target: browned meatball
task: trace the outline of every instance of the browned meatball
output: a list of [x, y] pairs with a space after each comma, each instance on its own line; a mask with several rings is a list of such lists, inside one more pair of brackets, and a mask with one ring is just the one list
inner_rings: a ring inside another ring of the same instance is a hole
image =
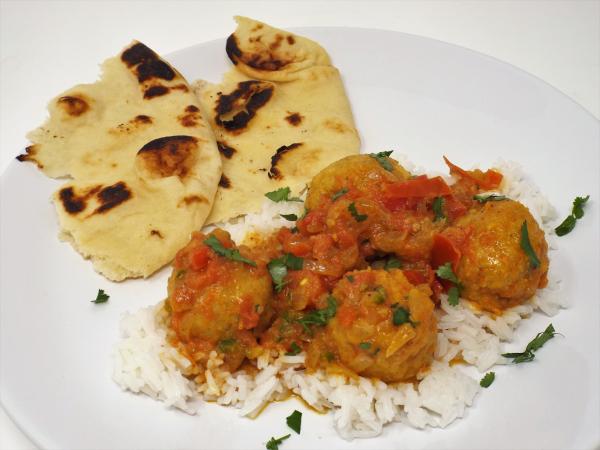
[[[527, 208], [519, 202], [508, 200], [493, 202], [487, 202], [483, 206], [472, 209], [455, 223], [454, 227], [444, 232], [450, 234], [458, 232], [465, 236], [461, 250], [462, 254], [456, 273], [463, 286], [462, 296], [478, 304], [484, 309], [500, 314], [505, 309], [522, 303], [533, 296], [537, 288], [545, 286], [549, 262], [547, 254], [548, 247], [543, 232]], [[533, 267], [527, 254], [521, 246], [521, 228], [526, 222], [530, 243], [540, 262], [539, 267]]]
[[[398, 268], [389, 271], [379, 270], [367, 270], [351, 272], [336, 284], [332, 294], [338, 305], [336, 314], [309, 348], [307, 364], [324, 365], [328, 363], [337, 363], [362, 376], [376, 377], [386, 382], [397, 382], [412, 378], [422, 369], [431, 363], [437, 339], [436, 319], [433, 313], [435, 304], [430, 300], [431, 290], [427, 285], [413, 286]], [[325, 362], [321, 355], [329, 355]]]
[[410, 173], [394, 160], [390, 158], [384, 158], [392, 170], [388, 171], [373, 157], [369, 155], [355, 155], [346, 157], [331, 164], [317, 174], [312, 180], [305, 204], [306, 208], [310, 210], [316, 208], [326, 198], [330, 198], [341, 190], [353, 188], [362, 193], [368, 193], [379, 187], [384, 183], [403, 181], [410, 177]]

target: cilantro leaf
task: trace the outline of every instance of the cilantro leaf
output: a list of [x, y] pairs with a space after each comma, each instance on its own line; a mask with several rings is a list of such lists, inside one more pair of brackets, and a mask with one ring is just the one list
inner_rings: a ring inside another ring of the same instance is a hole
[[346, 188], [342, 188], [342, 189], [338, 191], [331, 196], [331, 200], [334, 201], [341, 197], [350, 191]]
[[212, 249], [216, 253], [221, 256], [225, 257], [231, 260], [245, 263], [254, 267], [256, 267], [256, 263], [253, 261], [242, 256], [238, 249], [231, 249], [224, 247], [217, 237], [211, 234], [208, 238], [203, 241], [203, 243]]
[[369, 154], [369, 156], [377, 160], [378, 163], [387, 171], [392, 172], [393, 170], [393, 166], [389, 160], [389, 156], [394, 152], [392, 151], [382, 151], [384, 152], [373, 153]]
[[539, 259], [535, 253], [530, 242], [529, 237], [527, 225], [527, 221], [524, 221], [521, 228], [520, 246], [529, 258], [530, 266], [533, 270], [534, 269], [538, 268], [541, 264]]
[[571, 232], [574, 228], [576, 224], [576, 218], [574, 215], [570, 215], [566, 217], [566, 218], [560, 225], [555, 228], [555, 233], [559, 236], [563, 236]]
[[347, 275], [346, 278], [350, 283], [353, 283], [355, 279], [353, 275]]
[[495, 372], [489, 372], [485, 374], [485, 375], [480, 381], [480, 386], [484, 388], [488, 388], [494, 381], [495, 379]]
[[280, 216], [289, 221], [296, 221], [298, 220], [298, 216], [295, 214], [280, 214]]
[[93, 303], [97, 304], [104, 303], [108, 301], [110, 296], [107, 294], [106, 294], [104, 290], [100, 289], [99, 288], [96, 299], [91, 301]]
[[573, 203], [572, 213], [575, 217], [576, 219], [580, 219], [584, 216], [584, 212], [583, 208], [589, 199], [589, 195], [585, 196], [587, 197], [576, 197]]
[[362, 342], [358, 344], [359, 348], [364, 350], [368, 350], [370, 349], [372, 344], [368, 342]]
[[229, 339], [224, 339], [219, 341], [218, 344], [218, 349], [223, 353], [230, 351], [235, 344], [236, 343], [236, 339], [232, 338], [227, 338]]
[[444, 203], [445, 205], [445, 199], [442, 197], [436, 197], [433, 202], [432, 207], [433, 211], [435, 215], [434, 218], [434, 222], [445, 219], [446, 217], [443, 211]]
[[392, 322], [394, 326], [399, 326], [405, 323], [410, 323], [414, 328], [415, 324], [410, 318], [410, 311], [402, 307], [395, 303], [392, 307]]
[[387, 294], [383, 286], [378, 286], [375, 290], [377, 294], [374, 297], [374, 302], [377, 304], [381, 304], [385, 303], [386, 298]]
[[294, 410], [292, 414], [286, 418], [286, 422], [288, 426], [298, 434], [300, 434], [301, 430], [302, 413], [296, 410]]
[[310, 332], [309, 326], [312, 325], [325, 326], [331, 318], [335, 317], [337, 310], [337, 301], [333, 296], [329, 295], [327, 299], [328, 306], [324, 308], [311, 311], [306, 314], [295, 320], [303, 326], [306, 331]]
[[535, 352], [541, 348], [547, 341], [553, 338], [556, 333], [554, 328], [551, 323], [543, 332], [537, 334], [528, 344], [525, 350], [526, 351], [514, 353], [505, 353], [501, 355], [505, 357], [513, 359], [512, 363], [518, 364], [523, 362], [527, 362], [532, 361], [535, 357]]
[[326, 351], [324, 355], [325, 359], [329, 362], [331, 362], [335, 357], [333, 353], [329, 351]]
[[448, 262], [443, 265], [439, 266], [437, 270], [436, 269], [436, 274], [439, 278], [450, 281], [456, 285], [460, 285], [461, 284], [457, 277], [454, 273], [450, 262]]
[[356, 208], [356, 206], [354, 202], [353, 202], [348, 206], [348, 210], [357, 222], [361, 222], [366, 220], [369, 216], [364, 214], [359, 214]]
[[473, 199], [477, 201], [482, 204], [487, 202], [490, 201], [500, 201], [505, 200], [508, 198], [506, 196], [497, 194], [478, 194], [473, 196]]
[[279, 293], [287, 283], [283, 280], [287, 275], [288, 269], [295, 270], [302, 270], [304, 259], [288, 253], [281, 257], [270, 261], [267, 265], [268, 270], [275, 285], [275, 291]]
[[447, 292], [448, 298], [447, 300], [449, 305], [453, 306], [457, 306], [459, 303], [460, 291], [458, 287], [456, 286], [451, 286]]
[[264, 195], [274, 202], [290, 201], [301, 202], [303, 201], [300, 198], [296, 197], [290, 197], [291, 189], [288, 187], [283, 187], [273, 191], [269, 192]]
[[290, 356], [294, 356], [299, 354], [302, 350], [300, 346], [295, 342], [292, 342], [290, 346], [290, 350], [289, 351], [285, 353], [285, 355]]
[[267, 450], [278, 450], [280, 444], [291, 436], [292, 435], [288, 434], [287, 435], [277, 438], [271, 437], [271, 439], [267, 442], [266, 446]]
[[400, 260], [396, 258], [392, 257], [391, 257], [386, 261], [385, 266], [384, 265], [385, 270], [389, 270], [395, 268], [402, 268], [402, 264]]

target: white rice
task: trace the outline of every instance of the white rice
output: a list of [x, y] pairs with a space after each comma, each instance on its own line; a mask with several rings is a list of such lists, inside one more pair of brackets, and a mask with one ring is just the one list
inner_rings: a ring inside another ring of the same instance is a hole
[[[446, 295], [442, 295], [441, 307], [436, 312], [438, 320], [438, 343], [433, 364], [428, 371], [420, 375], [416, 384], [408, 383], [390, 384], [361, 377], [353, 378], [329, 375], [321, 371], [309, 374], [303, 370], [304, 354], [293, 356], [264, 353], [256, 362], [258, 372], [254, 377], [242, 370], [233, 374], [220, 370], [221, 361], [216, 352], [212, 353], [205, 375], [206, 380], [200, 387], [183, 376], [181, 371], [191, 364], [166, 342], [164, 318], [159, 312], [161, 306], [145, 308], [133, 314], [127, 314], [121, 321], [122, 338], [115, 347], [113, 378], [123, 389], [145, 394], [192, 414], [196, 412], [195, 403], [201, 400], [209, 400], [239, 409], [240, 416], [254, 417], [269, 401], [282, 399], [294, 393], [317, 410], [332, 410], [331, 418], [336, 431], [345, 439], [373, 437], [380, 434], [384, 425], [398, 421], [415, 428], [444, 427], [464, 416], [467, 408], [472, 405], [480, 389], [479, 380], [467, 374], [467, 367], [450, 363], [458, 357], [483, 373], [495, 365], [509, 362], [502, 356], [504, 343], [511, 341], [520, 322], [538, 311], [552, 316], [563, 306], [559, 283], [550, 270], [548, 287], [540, 291], [527, 303], [507, 310], [501, 317], [492, 317], [472, 307], [467, 300], [461, 299], [458, 306], [449, 306]], [[517, 164], [501, 161], [495, 165], [505, 176], [500, 192], [526, 205], [545, 230], [551, 253], [556, 250], [554, 231], [550, 223], [556, 216], [555, 211]], [[236, 224], [224, 224], [236, 242], [241, 242], [247, 231], [267, 232], [281, 226], [291, 225], [278, 214], [302, 214], [303, 204], [293, 202], [274, 203], [266, 199], [262, 211], [239, 219]], [[399, 154], [398, 158], [411, 172], [417, 171]]]

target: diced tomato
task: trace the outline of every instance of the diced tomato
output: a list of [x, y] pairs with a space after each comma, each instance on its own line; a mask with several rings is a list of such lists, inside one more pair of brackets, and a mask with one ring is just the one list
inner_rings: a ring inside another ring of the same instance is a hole
[[210, 250], [207, 246], [202, 246], [195, 251], [191, 256], [190, 267], [194, 270], [198, 271], [204, 269], [208, 263], [209, 260]]
[[409, 270], [403, 270], [403, 273], [409, 282], [413, 285], [417, 285], [422, 284], [429, 283], [429, 280], [425, 273], [421, 271], [417, 270], [413, 270], [407, 269]]
[[460, 176], [471, 180], [476, 183], [479, 187], [486, 190], [495, 189], [499, 186], [503, 178], [502, 174], [489, 168], [486, 172], [478, 170], [467, 171], [452, 163], [444, 156], [443, 158], [450, 170], [450, 174], [456, 174]]
[[467, 208], [459, 201], [453, 196], [449, 196], [445, 198], [444, 210], [447, 216], [451, 221], [455, 220], [467, 212]]
[[254, 328], [258, 323], [260, 317], [258, 313], [255, 309], [255, 307], [251, 297], [244, 297], [240, 305], [240, 329], [244, 329], [248, 330]]
[[435, 234], [434, 239], [431, 256], [431, 263], [433, 268], [435, 269], [444, 264], [450, 262], [454, 271], [456, 271], [461, 257], [461, 252], [457, 244], [447, 236], [443, 234]]
[[440, 177], [429, 178], [423, 175], [403, 182], [388, 184], [384, 186], [383, 191], [384, 202], [387, 200], [410, 199], [420, 199], [431, 198], [450, 195], [451, 191], [446, 182]]
[[344, 327], [350, 327], [353, 323], [357, 317], [357, 312], [355, 308], [347, 305], [343, 305], [338, 308], [336, 316], [340, 324]]
[[324, 223], [326, 211], [318, 209], [308, 212], [304, 218], [300, 219], [296, 222], [297, 226], [301, 233], [306, 234], [310, 234], [317, 233], [322, 231], [326, 228]]

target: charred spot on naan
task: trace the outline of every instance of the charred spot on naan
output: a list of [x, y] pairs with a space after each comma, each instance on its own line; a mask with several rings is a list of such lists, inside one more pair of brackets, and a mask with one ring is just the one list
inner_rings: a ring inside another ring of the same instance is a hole
[[152, 117], [145, 115], [138, 115], [125, 123], [121, 123], [114, 128], [107, 130], [112, 134], [130, 133], [135, 131], [143, 127], [148, 126], [153, 123]]
[[231, 182], [229, 178], [226, 175], [222, 174], [220, 179], [219, 182], [219, 186], [226, 189], [231, 188]]
[[159, 230], [154, 229], [150, 230], [150, 236], [156, 236], [161, 239], [165, 239], [164, 238], [162, 234]]
[[64, 210], [71, 215], [76, 215], [85, 210], [88, 206], [91, 200], [95, 199], [99, 206], [95, 209], [93, 214], [99, 213], [103, 213], [121, 204], [130, 199], [132, 195], [130, 190], [125, 182], [120, 181], [112, 185], [105, 187], [98, 185], [90, 188], [81, 193], [76, 193], [74, 188], [71, 185], [61, 189], [58, 195]]
[[237, 65], [239, 61], [248, 66], [258, 70], [271, 71], [276, 71], [281, 69], [294, 61], [294, 56], [292, 53], [280, 52], [281, 54], [274, 53], [280, 48], [284, 39], [291, 47], [296, 43], [295, 39], [290, 34], [286, 37], [279, 33], [275, 34], [270, 42], [265, 42], [262, 35], [248, 37], [248, 45], [251, 49], [247, 51], [242, 50], [237, 36], [234, 33], [229, 36], [226, 43], [226, 52], [232, 63]]
[[39, 169], [43, 169], [44, 167], [35, 157], [39, 149], [37, 145], [33, 144], [25, 148], [25, 153], [16, 156], [16, 159], [21, 162], [27, 162], [27, 161], [35, 163]]
[[122, 54], [121, 59], [132, 71], [137, 76], [139, 83], [155, 78], [167, 80], [172, 80], [177, 76], [174, 70], [168, 64], [161, 60], [157, 54], [145, 45], [138, 42], [126, 50]]
[[282, 179], [283, 175], [279, 169], [278, 165], [284, 155], [288, 153], [302, 145], [302, 143], [293, 143], [286, 146], [282, 146], [276, 150], [275, 154], [271, 158], [271, 165], [270, 169], [268, 173], [268, 177], [272, 179]]
[[292, 112], [294, 113], [288, 111], [288, 116], [285, 117], [285, 119], [290, 125], [294, 126], [298, 126], [302, 121], [304, 117], [300, 113], [296, 112]]
[[177, 206], [180, 207], [183, 205], [187, 206], [191, 205], [195, 203], [208, 203], [208, 201], [206, 197], [199, 195], [197, 195], [193, 194], [195, 195], [190, 195], [186, 196], [179, 201]]
[[199, 108], [193, 105], [190, 105], [185, 108], [184, 113], [178, 116], [177, 119], [183, 127], [192, 127], [197, 126], [202, 122], [202, 117], [200, 113]]
[[142, 147], [137, 153], [136, 159], [142, 166], [146, 173], [152, 178], [162, 178], [172, 176], [177, 176], [180, 178], [185, 178], [194, 164], [198, 147], [198, 139], [191, 136], [180, 135], [178, 136], [169, 136], [156, 139], [149, 142]]
[[217, 125], [224, 128], [228, 131], [238, 133], [245, 129], [252, 118], [256, 115], [257, 111], [267, 103], [273, 95], [274, 85], [271, 83], [261, 81], [252, 80], [240, 82], [235, 90], [228, 94], [220, 93], [215, 109], [216, 112], [215, 121]]
[[232, 147], [221, 141], [217, 141], [217, 146], [219, 151], [222, 156], [228, 159], [231, 159], [236, 152], [236, 150]]
[[75, 117], [79, 117], [90, 109], [88, 102], [84, 99], [83, 95], [71, 95], [60, 97], [56, 102], [58, 107], [69, 116]]

